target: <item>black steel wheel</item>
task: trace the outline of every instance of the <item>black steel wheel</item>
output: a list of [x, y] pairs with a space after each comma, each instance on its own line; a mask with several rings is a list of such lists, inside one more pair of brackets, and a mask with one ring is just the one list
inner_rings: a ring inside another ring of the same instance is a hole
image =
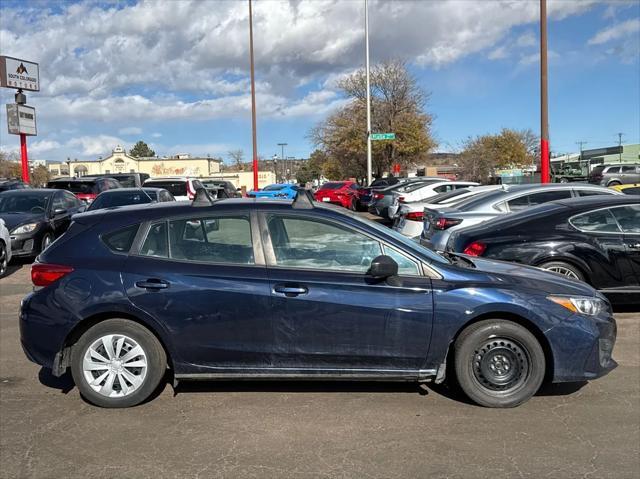
[[478, 404], [488, 407], [514, 407], [527, 401], [537, 392], [544, 378], [546, 365], [544, 353], [540, 344], [534, 335], [524, 327], [511, 321], [497, 319], [480, 321], [471, 325], [461, 332], [455, 344], [455, 355], [454, 360], [456, 377], [460, 386], [467, 396]]

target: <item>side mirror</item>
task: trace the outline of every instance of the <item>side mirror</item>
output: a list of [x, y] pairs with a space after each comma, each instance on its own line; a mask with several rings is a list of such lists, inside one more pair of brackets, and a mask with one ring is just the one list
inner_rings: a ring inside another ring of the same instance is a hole
[[386, 279], [390, 277], [398, 275], [398, 264], [391, 257], [384, 255], [380, 255], [372, 260], [371, 265], [367, 273], [367, 274], [375, 279]]
[[63, 208], [55, 208], [53, 212], [54, 216], [58, 216], [63, 215], [67, 213], [67, 209]]

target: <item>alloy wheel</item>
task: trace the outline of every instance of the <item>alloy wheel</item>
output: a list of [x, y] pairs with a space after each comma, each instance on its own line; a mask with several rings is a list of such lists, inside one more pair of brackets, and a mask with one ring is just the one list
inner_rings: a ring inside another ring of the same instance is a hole
[[3, 277], [7, 270], [8, 263], [6, 246], [2, 243], [1, 245], [0, 243], [0, 277]]
[[144, 383], [148, 367], [147, 355], [141, 346], [133, 339], [124, 335], [110, 334], [101, 337], [93, 342], [87, 349], [84, 355], [82, 367], [84, 377], [90, 387], [99, 394], [108, 397], [123, 397], [132, 394]]
[[570, 269], [566, 267], [561, 266], [557, 265], [559, 266], [552, 266], [545, 268], [548, 272], [549, 271], [577, 280], [581, 279], [576, 275], [576, 273]]

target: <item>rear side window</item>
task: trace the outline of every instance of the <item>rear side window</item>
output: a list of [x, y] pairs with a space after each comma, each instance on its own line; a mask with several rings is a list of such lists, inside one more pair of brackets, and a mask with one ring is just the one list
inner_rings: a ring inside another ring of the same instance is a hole
[[623, 232], [635, 234], [640, 233], [640, 205], [629, 205], [620, 207], [612, 208], [611, 211], [615, 217]]
[[638, 167], [631, 165], [633, 166], [623, 166], [622, 168], [622, 172], [625, 173], [633, 173], [637, 172]]
[[223, 216], [219, 217], [200, 218], [170, 221], [169, 234], [171, 258], [176, 259], [212, 263], [245, 264], [255, 264], [254, 258], [249, 217], [243, 216]]
[[577, 229], [586, 232], [596, 232], [619, 233], [620, 230], [616, 221], [610, 210], [605, 209], [586, 213], [575, 216], [569, 220], [569, 223]]
[[167, 222], [154, 223], [150, 228], [149, 231], [140, 251], [140, 255], [147, 256], [166, 258], [168, 257]]
[[581, 189], [576, 190], [576, 191], [580, 197], [588, 196], [603, 195], [612, 194], [604, 190], [597, 190]]
[[534, 193], [527, 195], [508, 201], [508, 204], [511, 211], [519, 211], [528, 207], [543, 204], [552, 201], [571, 198], [572, 196], [570, 190], [561, 190], [559, 191], [545, 191], [537, 193]]
[[107, 247], [114, 252], [123, 253], [127, 252], [130, 250], [139, 227], [139, 225], [134, 225], [109, 233], [103, 235], [102, 240]]

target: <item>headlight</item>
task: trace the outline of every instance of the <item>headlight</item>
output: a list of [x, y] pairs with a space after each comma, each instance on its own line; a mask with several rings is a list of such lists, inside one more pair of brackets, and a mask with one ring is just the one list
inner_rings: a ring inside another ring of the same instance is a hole
[[18, 227], [11, 231], [11, 234], [24, 234], [33, 232], [38, 226], [38, 223], [31, 223], [29, 224], [25, 224]]
[[566, 308], [572, 312], [592, 316], [594, 316], [607, 309], [606, 301], [593, 297], [572, 297], [552, 296], [548, 296], [547, 299]]

